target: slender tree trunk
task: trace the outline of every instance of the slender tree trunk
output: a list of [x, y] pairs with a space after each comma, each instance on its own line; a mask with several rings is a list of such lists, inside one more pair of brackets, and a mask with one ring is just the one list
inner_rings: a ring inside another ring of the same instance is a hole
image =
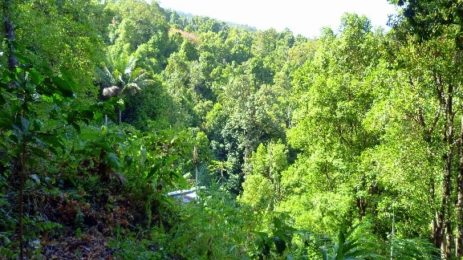
[[122, 114], [122, 112], [121, 108], [118, 108], [118, 124], [121, 124]]
[[391, 237], [390, 242], [391, 240], [390, 253], [390, 260], [393, 260], [394, 258], [394, 248], [395, 230], [395, 213], [394, 204], [393, 202], [392, 209], [392, 220], [391, 233]]
[[25, 167], [26, 157], [26, 143], [23, 143], [21, 151], [20, 150], [19, 167], [18, 171], [19, 177], [19, 195], [18, 199], [19, 209], [19, 227], [18, 231], [19, 241], [20, 253], [19, 258], [20, 260], [25, 259], [24, 256], [24, 219], [23, 221], [24, 215], [24, 187], [26, 171]]
[[440, 208], [438, 212], [436, 212], [436, 213], [432, 223], [432, 234], [433, 242], [436, 247], [441, 247], [441, 246], [443, 239], [443, 228], [441, 224], [443, 221], [444, 215], [443, 217], [442, 211]]
[[451, 203], [452, 177], [451, 179], [452, 172], [453, 150], [454, 135], [453, 132], [454, 115], [453, 110], [453, 84], [448, 85], [447, 97], [445, 101], [445, 114], [446, 120], [444, 130], [444, 142], [446, 146], [446, 151], [443, 156], [444, 166], [442, 189], [442, 198], [441, 211], [439, 215], [439, 221], [438, 225], [442, 228], [440, 245], [442, 257], [445, 259], [450, 259], [451, 255], [452, 242], [451, 209]]
[[[357, 206], [360, 219], [363, 219], [366, 215], [366, 209], [367, 205], [366, 200], [364, 196], [361, 197], [357, 196], [356, 200], [356, 204]], [[360, 185], [359, 185], [361, 189], [366, 190], [366, 184], [365, 175], [362, 175]]]
[[[457, 180], [457, 193], [456, 214], [456, 228], [457, 232], [455, 240], [455, 254], [458, 259], [463, 259], [463, 116], [461, 116], [460, 129], [460, 134], [458, 142], [459, 146], [458, 154], [459, 158], [459, 162]], [[462, 46], [460, 45], [457, 52], [455, 56], [455, 62], [461, 66], [461, 60], [463, 52], [462, 51]]]
[[457, 180], [457, 193], [456, 214], [457, 236], [455, 240], [455, 250], [456, 256], [459, 260], [463, 255], [463, 116], [461, 119], [461, 125], [459, 141], [459, 166]]
[[[442, 217], [440, 214], [440, 210], [437, 206], [436, 197], [436, 181], [434, 173], [430, 173], [428, 185], [429, 191], [428, 202], [432, 209], [432, 211], [435, 216], [432, 220], [431, 226], [432, 234], [432, 241], [436, 247], [440, 247], [442, 239], [442, 226], [439, 225], [440, 221], [438, 220]], [[441, 115], [440, 107], [434, 117], [432, 122], [428, 125], [425, 120], [423, 109], [424, 108], [420, 108], [418, 117], [419, 121], [418, 121], [423, 130], [423, 139], [429, 147], [432, 147], [432, 137], [433, 133]], [[435, 160], [432, 152], [428, 148], [427, 159], [429, 162], [433, 162]], [[441, 94], [439, 84], [436, 84], [439, 97], [438, 99], [442, 101]], [[441, 107], [444, 107], [444, 103], [441, 101]], [[412, 80], [410, 79], [411, 84], [413, 84]]]
[[434, 215], [435, 213], [435, 218], [432, 219], [431, 227], [432, 233], [432, 240], [434, 244], [434, 245], [439, 246], [441, 242], [439, 240], [441, 232], [442, 232], [440, 227], [438, 225], [439, 222], [437, 220], [439, 219], [438, 215], [439, 215], [438, 209], [433, 205], [437, 205], [436, 200], [435, 194], [436, 196], [435, 185], [435, 179], [434, 177], [430, 177], [429, 183], [430, 201], [430, 205], [432, 205], [433, 211]]
[[[19, 188], [18, 200], [19, 212], [18, 229], [17, 231], [19, 239], [19, 258], [20, 260], [24, 259], [24, 223], [23, 219], [24, 211], [24, 186], [26, 171], [26, 144], [24, 140], [21, 146], [20, 153], [16, 159], [14, 170], [14, 176], [17, 176], [19, 180]], [[14, 73], [18, 63], [15, 53], [14, 40], [15, 42], [15, 31], [14, 26], [11, 20], [11, 0], [4, 0], [3, 9], [3, 20], [6, 40], [8, 52], [8, 67], [11, 73]], [[15, 87], [14, 82], [10, 82], [10, 87]]]
[[13, 72], [17, 66], [18, 62], [14, 53], [15, 53], [14, 43], [15, 39], [15, 33], [13, 24], [10, 18], [11, 12], [11, 0], [4, 0], [3, 12], [4, 18], [4, 23], [8, 52], [8, 65], [9, 69]]
[[196, 191], [198, 188], [198, 184], [199, 178], [198, 174], [199, 174], [198, 166], [199, 160], [198, 151], [196, 145], [193, 147], [192, 160], [192, 161], [195, 167], [195, 183]]

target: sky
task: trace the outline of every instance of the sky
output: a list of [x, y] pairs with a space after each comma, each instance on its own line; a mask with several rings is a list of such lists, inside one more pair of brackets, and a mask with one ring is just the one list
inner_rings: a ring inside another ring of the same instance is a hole
[[307, 37], [316, 37], [320, 34], [320, 29], [327, 26], [337, 30], [341, 16], [347, 12], [352, 12], [367, 16], [375, 27], [380, 26], [387, 29], [386, 25], [389, 14], [396, 13], [395, 7], [387, 3], [387, 0], [318, 0], [320, 1], [310, 0], [205, 0], [157, 0], [162, 7], [196, 15], [206, 16], [218, 19], [222, 21], [251, 26], [262, 30], [274, 28], [280, 31], [287, 28], [297, 34], [301, 34]]

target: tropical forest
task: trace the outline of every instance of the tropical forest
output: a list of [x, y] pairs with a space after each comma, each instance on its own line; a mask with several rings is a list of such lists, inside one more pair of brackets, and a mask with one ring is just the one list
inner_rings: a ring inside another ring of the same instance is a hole
[[1, 0], [0, 59], [0, 259], [329, 259], [463, 259], [463, 0], [388, 0], [398, 11], [388, 19], [389, 29], [375, 27], [367, 16], [346, 12], [339, 21], [339, 28], [324, 27], [316, 38], [304, 37], [289, 30], [261, 29], [163, 8], [157, 1], [133, 0]]

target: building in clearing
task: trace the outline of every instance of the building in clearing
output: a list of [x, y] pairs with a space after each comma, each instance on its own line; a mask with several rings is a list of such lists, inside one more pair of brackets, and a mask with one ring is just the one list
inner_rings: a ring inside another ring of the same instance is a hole
[[189, 202], [197, 200], [199, 197], [197, 193], [197, 189], [196, 187], [188, 190], [180, 190], [169, 192], [168, 195], [169, 196], [174, 198], [177, 199], [183, 203], [189, 203]]

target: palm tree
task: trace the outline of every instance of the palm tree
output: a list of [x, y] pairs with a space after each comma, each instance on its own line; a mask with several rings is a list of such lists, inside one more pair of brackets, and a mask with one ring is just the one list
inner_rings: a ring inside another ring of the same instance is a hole
[[120, 124], [122, 120], [122, 111], [124, 108], [124, 98], [127, 96], [136, 94], [145, 87], [153, 82], [149, 77], [145, 70], [136, 66], [137, 59], [134, 57], [121, 58], [117, 60], [112, 58], [109, 56], [107, 61], [97, 72], [101, 92], [99, 97], [104, 100], [109, 99], [113, 97], [117, 98], [117, 104], [116, 111], [118, 115], [118, 123]]

